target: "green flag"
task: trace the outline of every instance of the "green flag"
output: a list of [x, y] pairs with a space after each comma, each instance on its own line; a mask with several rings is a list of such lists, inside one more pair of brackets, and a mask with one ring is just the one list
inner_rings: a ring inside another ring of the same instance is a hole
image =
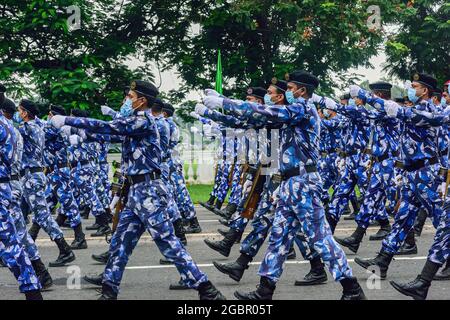
[[216, 78], [215, 89], [218, 93], [222, 94], [222, 69], [221, 56], [221, 52], [219, 48], [218, 52], [217, 69], [216, 74]]

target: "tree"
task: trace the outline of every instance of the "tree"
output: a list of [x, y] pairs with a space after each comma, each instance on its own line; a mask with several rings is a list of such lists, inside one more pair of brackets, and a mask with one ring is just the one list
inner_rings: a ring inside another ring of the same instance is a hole
[[403, 7], [399, 7], [397, 18], [398, 30], [393, 34], [389, 36], [386, 45], [387, 62], [385, 70], [401, 79], [409, 79], [411, 74], [416, 71], [428, 73], [436, 76], [440, 84], [449, 79], [450, 71], [450, 62], [449, 58], [450, 46], [450, 4], [448, 1], [426, 0], [418, 0], [416, 1], [409, 1], [408, 5]]

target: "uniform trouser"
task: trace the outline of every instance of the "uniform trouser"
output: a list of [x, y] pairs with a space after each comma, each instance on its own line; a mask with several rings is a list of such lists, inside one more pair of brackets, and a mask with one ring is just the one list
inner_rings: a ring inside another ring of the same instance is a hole
[[382, 246], [382, 251], [393, 254], [395, 254], [403, 243], [408, 233], [413, 227], [418, 213], [421, 208], [425, 209], [433, 221], [433, 225], [437, 228], [440, 222], [442, 215], [442, 200], [437, 191], [437, 187], [440, 182], [437, 173], [437, 168], [426, 166], [418, 170], [410, 172], [405, 171], [404, 181], [400, 191], [401, 197], [401, 201], [399, 209], [395, 216], [395, 220], [390, 233], [383, 241]]
[[[74, 195], [73, 196], [74, 185], [70, 178], [70, 170], [67, 166], [66, 168], [59, 168], [51, 172], [47, 177], [49, 182], [51, 192], [49, 195], [49, 189], [47, 189], [46, 198], [51, 213], [59, 200], [61, 206], [61, 210], [62, 214], [66, 216], [72, 228], [76, 227], [81, 223], [81, 219], [77, 204]], [[52, 200], [54, 192], [56, 195], [56, 201]]]
[[109, 179], [109, 163], [106, 161], [102, 162], [100, 162], [100, 172], [99, 172], [101, 180], [105, 190], [105, 192], [110, 198], [111, 183]]
[[9, 210], [11, 199], [11, 192], [10, 185], [6, 183], [1, 183], [0, 186], [0, 257], [12, 272], [19, 283], [19, 288], [22, 293], [34, 290], [40, 290], [41, 286], [32, 265], [30, 260], [18, 239], [13, 219], [10, 214]]
[[216, 191], [216, 195], [217, 201], [224, 203], [222, 202], [224, 202], [228, 192], [229, 188], [229, 176], [231, 168], [231, 164], [229, 162], [225, 162], [224, 161], [223, 166], [221, 173], [220, 180]]
[[217, 198], [217, 191], [221, 181], [221, 179], [223, 172], [223, 166], [224, 162], [222, 161], [218, 161], [217, 166], [216, 164], [217, 168], [216, 174], [214, 180], [214, 184], [213, 189], [211, 193], [211, 196], [213, 196]]
[[[274, 219], [275, 206], [273, 198], [273, 193], [278, 185], [269, 179], [268, 178], [268, 183], [264, 189], [262, 198], [255, 213], [252, 223], [252, 230], [241, 243], [240, 252], [251, 257], [255, 257], [266, 239], [270, 229], [272, 227]], [[303, 236], [300, 232], [295, 235], [294, 240], [298, 246], [302, 255], [305, 260], [309, 260], [316, 256], [317, 252], [312, 254], [307, 242], [306, 244]]]
[[175, 193], [175, 200], [177, 204], [178, 208], [185, 219], [190, 220], [196, 217], [196, 213], [195, 208], [187, 188], [183, 174], [183, 169], [181, 165], [173, 165], [170, 174], [170, 179], [174, 189]]
[[447, 198], [439, 224], [432, 244], [428, 254], [428, 259], [442, 266], [450, 257], [450, 199]]
[[109, 194], [106, 190], [101, 176], [102, 175], [102, 171], [100, 165], [97, 163], [93, 163], [92, 165], [94, 169], [93, 174], [94, 172], [94, 185], [95, 191], [98, 196], [103, 208], [108, 208], [110, 203], [110, 199]]
[[241, 164], [236, 163], [232, 174], [232, 183], [230, 195], [228, 202], [231, 204], [239, 205], [240, 200], [242, 196], [242, 186], [241, 182], [242, 166]]
[[189, 254], [174, 233], [174, 229], [169, 216], [167, 209], [168, 204], [167, 189], [161, 179], [141, 183], [131, 186], [127, 203], [125, 209], [121, 212], [116, 232], [113, 235], [109, 249], [110, 255], [104, 272], [103, 283], [108, 285], [118, 294], [121, 279], [128, 260], [139, 240], [142, 234], [146, 230], [149, 232], [158, 248], [165, 258], [173, 262], [178, 270], [184, 283], [191, 288], [196, 288], [203, 282], [208, 280], [206, 274], [199, 270], [197, 266]]
[[75, 192], [76, 194], [75, 198], [78, 202], [79, 208], [83, 204], [87, 205], [91, 209], [91, 213], [96, 217], [104, 213], [104, 208], [95, 190], [93, 182], [93, 178], [95, 174], [92, 167], [90, 165], [86, 165], [82, 166], [78, 165], [77, 167], [71, 169], [71, 178], [75, 185]]
[[173, 222], [178, 220], [182, 218], [181, 214], [176, 201], [175, 198], [176, 196], [174, 187], [172, 182], [170, 178], [170, 170], [169, 165], [166, 161], [161, 164], [161, 173], [162, 171], [161, 179], [166, 187], [167, 185], [168, 195], [167, 193], [168, 201], [168, 208], [167, 208], [170, 219]]
[[46, 201], [45, 192], [47, 180], [43, 172], [32, 173], [28, 172], [22, 178], [23, 194], [34, 216], [32, 221], [36, 223], [51, 237], [52, 241], [63, 237], [63, 233], [56, 222], [51, 215]]
[[326, 201], [330, 199], [329, 195], [328, 190], [335, 185], [338, 179], [338, 172], [337, 168], [335, 164], [337, 156], [336, 153], [332, 153], [325, 156], [322, 156], [318, 163], [318, 170], [324, 184], [323, 186], [324, 192], [321, 196], [322, 201]]
[[318, 253], [333, 276], [335, 280], [352, 277], [352, 271], [348, 263], [344, 252], [333, 238], [330, 228], [326, 220], [324, 211], [320, 199], [320, 195], [323, 191], [320, 176], [316, 173], [303, 173], [302, 175], [293, 177], [283, 182], [280, 189], [280, 198], [277, 204], [274, 221], [269, 239], [269, 245], [259, 270], [259, 275], [268, 278], [273, 281], [278, 281], [283, 271], [283, 265], [295, 236], [300, 228], [311, 246]]
[[19, 180], [11, 180], [10, 183], [12, 196], [11, 201], [10, 213], [12, 218], [13, 218], [17, 236], [18, 241], [23, 247], [30, 260], [33, 261], [40, 259], [40, 255], [37, 247], [34, 241], [29, 234], [27, 230], [26, 223], [23, 216], [21, 209], [22, 190], [22, 186]]
[[388, 219], [388, 215], [386, 211], [385, 205], [389, 188], [394, 176], [394, 160], [390, 159], [387, 159], [381, 162], [374, 162], [368, 188], [365, 193], [363, 203], [360, 210], [357, 214], [355, 220], [360, 227], [367, 229], [372, 220], [377, 220], [379, 221]]
[[367, 155], [362, 154], [360, 155], [354, 155], [346, 158], [345, 170], [339, 182], [339, 186], [333, 195], [333, 197], [328, 209], [328, 216], [338, 223], [342, 214], [348, 204], [350, 195], [351, 195], [357, 185], [362, 193], [367, 182], [367, 176], [366, 167], [362, 165], [368, 160]]

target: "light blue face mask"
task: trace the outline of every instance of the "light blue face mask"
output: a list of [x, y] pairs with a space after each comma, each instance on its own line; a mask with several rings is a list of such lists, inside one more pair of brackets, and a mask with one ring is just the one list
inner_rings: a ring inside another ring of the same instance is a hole
[[130, 98], [127, 98], [122, 106], [121, 105], [120, 112], [121, 116], [126, 117], [128, 117], [132, 115], [133, 114], [132, 101]]
[[324, 109], [323, 112], [323, 114], [325, 118], [329, 118], [330, 116], [329, 110], [328, 109]]
[[23, 122], [23, 120], [20, 116], [18, 112], [15, 112], [13, 116], [13, 121], [18, 124], [19, 124]]
[[349, 106], [355, 106], [356, 108], [356, 103], [354, 99], [353, 100], [352, 98], [348, 100]]
[[265, 105], [274, 105], [274, 102], [272, 100], [270, 95], [266, 94], [265, 93], [264, 100]]
[[408, 88], [408, 94], [407, 92], [408, 98], [411, 102], [416, 103], [419, 99], [420, 98], [416, 96], [416, 90], [413, 88]]
[[441, 106], [444, 107], [447, 105], [446, 99], [443, 97], [441, 99]]
[[287, 101], [289, 104], [293, 104], [296, 100], [296, 98], [294, 96], [294, 92], [290, 91], [286, 91], [286, 92], [285, 96]]

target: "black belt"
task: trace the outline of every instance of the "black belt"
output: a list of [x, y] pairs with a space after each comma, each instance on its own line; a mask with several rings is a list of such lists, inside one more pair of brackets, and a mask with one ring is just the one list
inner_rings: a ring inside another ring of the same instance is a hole
[[70, 165], [72, 168], [77, 167], [78, 163], [80, 163], [80, 165], [83, 165], [81, 166], [91, 163], [87, 160], [82, 160], [84, 161], [75, 161], [70, 163]]
[[[300, 175], [300, 170], [297, 166], [297, 168], [293, 168], [288, 170], [285, 172], [281, 173], [282, 180], [285, 181], [292, 177]], [[307, 173], [317, 172], [317, 166], [315, 165], [305, 165], [304, 167]]]
[[363, 154], [372, 155], [372, 153], [373, 153], [371, 149], [366, 148], [366, 149], [363, 150]]
[[130, 184], [131, 185], [137, 184], [143, 182], [150, 180], [153, 180], [160, 179], [161, 175], [159, 172], [152, 172], [150, 173], [138, 175], [134, 175], [126, 176], [126, 178]]
[[267, 164], [261, 164], [261, 167], [264, 168], [270, 168], [271, 167], [271, 163]]
[[358, 154], [358, 150], [354, 150], [350, 152], [348, 152], [340, 151], [339, 154], [340, 157], [343, 158], [344, 158]]
[[24, 176], [27, 171], [29, 171], [29, 173], [43, 172], [44, 170], [44, 168], [40, 167], [32, 167], [34, 168], [29, 168], [21, 170], [20, 173], [21, 176]]
[[381, 156], [377, 157], [374, 156], [373, 159], [378, 162], [381, 162], [389, 158], [393, 158], [398, 156], [399, 154], [399, 152], [396, 152], [391, 155], [387, 154], [385, 154]]
[[20, 180], [20, 176], [17, 174], [15, 175], [11, 175], [10, 180], [13, 181], [19, 181]]
[[[68, 167], [68, 164], [66, 163], [61, 163], [56, 165], [57, 168], [60, 169]], [[53, 172], [54, 170], [54, 166], [48, 166], [50, 167], [46, 167], [46, 172], [49, 173]]]
[[10, 178], [4, 177], [5, 178], [0, 178], [0, 183], [9, 183], [10, 182]]
[[427, 159], [423, 159], [416, 161], [413, 162], [406, 165], [405, 163], [404, 168], [404, 169], [409, 172], [418, 170], [424, 167], [425, 167], [427, 161], [428, 161], [428, 165], [433, 165], [439, 162], [438, 158], [436, 157], [432, 157], [434, 158]]

